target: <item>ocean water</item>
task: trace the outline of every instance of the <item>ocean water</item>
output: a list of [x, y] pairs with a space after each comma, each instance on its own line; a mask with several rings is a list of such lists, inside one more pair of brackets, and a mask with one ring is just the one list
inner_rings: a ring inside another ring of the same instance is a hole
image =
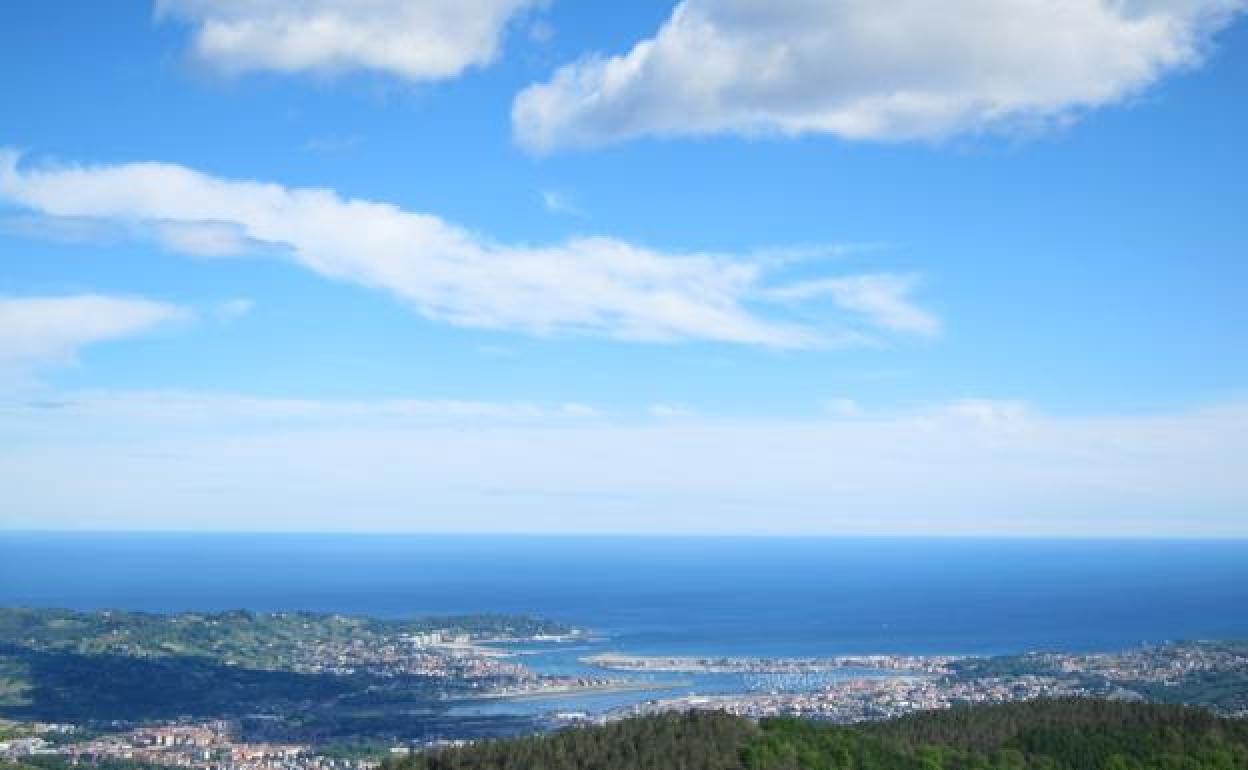
[[[1146, 642], [1200, 638], [1248, 638], [1248, 541], [1064, 540], [849, 538], [757, 538], [80, 534], [0, 534], [0, 604], [158, 611], [235, 609], [331, 611], [393, 617], [426, 614], [503, 612], [546, 616], [598, 632], [603, 638], [588, 645], [530, 649], [525, 661], [546, 672], [581, 672], [578, 656], [608, 650], [640, 654], [802, 656], [871, 653], [997, 654], [1042, 649], [1077, 651], [1120, 649]], [[475, 705], [485, 713], [609, 707], [654, 694], [595, 695], [550, 702]], [[740, 679], [666, 676], [658, 694], [740, 688]]]
[[757, 655], [826, 655], [846, 653], [1004, 653], [1038, 649], [1099, 650], [1181, 638], [1248, 638], [1248, 541], [590, 537], [84, 534], [0, 534], [0, 604], [84, 608], [111, 607], [155, 611], [232, 609], [333, 611], [393, 617], [433, 613], [507, 612], [547, 616], [607, 634], [616, 648], [638, 653]]

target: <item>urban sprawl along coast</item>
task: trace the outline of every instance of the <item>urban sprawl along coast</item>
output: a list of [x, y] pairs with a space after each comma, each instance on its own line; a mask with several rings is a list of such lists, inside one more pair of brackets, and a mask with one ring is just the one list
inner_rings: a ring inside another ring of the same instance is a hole
[[67, 743], [78, 731], [75, 726], [62, 724], [0, 722], [0, 730], [6, 729], [21, 736], [0, 742], [0, 759], [27, 760], [33, 757], [57, 756], [75, 764], [94, 764], [104, 762], [129, 762], [151, 765], [209, 770], [370, 770], [380, 763], [374, 760], [334, 758], [318, 754], [312, 747], [305, 745], [241, 742], [238, 723], [230, 720], [210, 720], [205, 722], [148, 726]]
[[[586, 632], [531, 618], [484, 616], [387, 621], [337, 615], [236, 613], [161, 615], [135, 613], [0, 609], [0, 731], [0, 761], [174, 766], [202, 770], [371, 770], [385, 757], [493, 735], [613, 721], [631, 716], [683, 710], [717, 710], [752, 718], [787, 715], [848, 724], [970, 704], [1072, 697], [1196, 704], [1225, 715], [1248, 715], [1248, 644], [1241, 642], [1177, 642], [1108, 653], [1036, 653], [996, 657], [944, 655], [854, 655], [823, 657], [646, 656], [592, 651], [603, 643]], [[548, 697], [550, 707], [529, 705], [520, 716], [480, 716], [478, 703]], [[562, 642], [575, 642], [548, 673], [528, 653], [562, 649]], [[587, 710], [582, 695], [617, 693], [619, 705]], [[687, 692], [658, 676], [665, 673], [694, 680]], [[695, 682], [714, 680], [719, 686], [700, 693]]]
[[600, 721], [673, 710], [696, 709], [720, 710], [755, 718], [789, 715], [845, 723], [892, 718], [917, 711], [943, 709], [966, 703], [991, 703], [1059, 697], [1104, 697], [1125, 700], [1179, 702], [1203, 705], [1227, 716], [1248, 716], [1248, 643], [1189, 642], [1142, 647], [1122, 652], [1090, 654], [1044, 653], [996, 657], [942, 656], [847, 656], [828, 658], [766, 658], [629, 656], [611, 653], [589, 657], [583, 660], [613, 670], [684, 672], [789, 673], [824, 672], [856, 668], [894, 674], [852, 678], [829, 682], [818, 688], [797, 692], [774, 691], [708, 695], [696, 694], [644, 702], [598, 716], [563, 714], [565, 721]]

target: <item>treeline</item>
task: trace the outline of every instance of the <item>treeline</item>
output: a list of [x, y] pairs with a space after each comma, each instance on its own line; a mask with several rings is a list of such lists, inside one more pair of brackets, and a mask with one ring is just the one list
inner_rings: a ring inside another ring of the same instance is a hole
[[758, 724], [720, 713], [671, 714], [626, 720], [601, 727], [571, 729], [549, 735], [481, 743], [387, 762], [384, 770], [1001, 770], [1248, 770], [1248, 725], [1242, 720], [1221, 719], [1201, 710], [1180, 707], [1075, 699], [964, 707], [914, 715], [889, 722], [854, 726], [837, 726], [795, 719], [768, 719]]
[[1023, 701], [990, 706], [969, 706], [912, 715], [888, 722], [854, 727], [833, 727], [795, 720], [772, 720], [762, 723], [763, 736], [743, 749], [743, 765], [749, 770], [1079, 770], [1241, 770], [1248, 767], [1248, 723], [1219, 718], [1206, 711], [1184, 707], [1082, 699]]
[[747, 720], [713, 712], [690, 712], [624, 720], [599, 727], [569, 729], [557, 733], [502, 740], [485, 741], [466, 747], [425, 753], [383, 763], [384, 770], [740, 770], [740, 748], [758, 734], [758, 728]]
[[917, 713], [886, 722], [864, 725], [859, 729], [914, 745], [938, 743], [976, 750], [986, 750], [999, 747], [1030, 731], [1057, 730], [1153, 731], [1171, 729], [1186, 734], [1225, 733], [1235, 742], [1248, 743], [1248, 722], [1217, 717], [1207, 710], [1176, 705], [1149, 704], [1084, 698], [1064, 698], [1023, 701], [987, 706], [961, 706], [946, 710]]

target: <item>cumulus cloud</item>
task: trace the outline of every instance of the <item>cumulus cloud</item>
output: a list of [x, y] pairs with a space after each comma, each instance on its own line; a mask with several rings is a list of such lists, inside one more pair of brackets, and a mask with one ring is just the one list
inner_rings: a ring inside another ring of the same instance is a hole
[[73, 362], [81, 348], [96, 343], [124, 338], [147, 331], [161, 324], [187, 317], [188, 311], [173, 305], [137, 298], [84, 295], [46, 297], [0, 297], [0, 377], [20, 375], [37, 366]]
[[1118, 102], [1146, 88], [1171, 71], [1198, 65], [1214, 33], [1245, 8], [1245, 0], [968, 0], [938, 3], [927, 0], [682, 0], [656, 34], [617, 56], [591, 55], [560, 68], [549, 82], [532, 85], [516, 96], [512, 121], [518, 142], [535, 151], [609, 143], [643, 135], [825, 133], [852, 140], [902, 140], [939, 138], [959, 133], [1065, 120], [1081, 111]]
[[[123, 229], [155, 228], [166, 247], [197, 255], [223, 255], [251, 246], [257, 253], [286, 255], [298, 264], [325, 277], [392, 292], [428, 318], [456, 325], [546, 334], [565, 332], [647, 341], [702, 340], [791, 348], [877, 340], [881, 334], [934, 334], [938, 323], [912, 300], [913, 277], [881, 275], [845, 276], [823, 283], [777, 284], [774, 261], [721, 254], [667, 253], [607, 237], [579, 237], [551, 245], [503, 244], [425, 213], [414, 212], [386, 203], [341, 197], [331, 190], [288, 188], [276, 184], [222, 179], [174, 164], [143, 163], [103, 166], [21, 167], [15, 153], [0, 151], [0, 199], [44, 216], [119, 222]], [[818, 302], [837, 317], [816, 327], [785, 314], [794, 303]]]
[[356, 70], [379, 71], [415, 81], [429, 81], [454, 77], [471, 67], [488, 65], [497, 55], [507, 23], [522, 10], [540, 4], [540, 0], [156, 0], [157, 17], [185, 21], [193, 26], [192, 52], [196, 58], [229, 73], [263, 70], [287, 73], [309, 72], [330, 74]]
[[0, 478], [8, 520], [28, 526], [167, 526], [171, 509], [186, 528], [453, 531], [899, 533], [1248, 535], [1248, 477], [1241, 466], [1248, 451], [1248, 408], [1242, 403], [1152, 414], [1056, 416], [1017, 402], [971, 399], [896, 412], [854, 407], [850, 415], [737, 419], [687, 412], [679, 419], [627, 418], [574, 405], [456, 401], [330, 401], [156, 392], [53, 394], [35, 405], [2, 404], [4, 441], [0, 441]]

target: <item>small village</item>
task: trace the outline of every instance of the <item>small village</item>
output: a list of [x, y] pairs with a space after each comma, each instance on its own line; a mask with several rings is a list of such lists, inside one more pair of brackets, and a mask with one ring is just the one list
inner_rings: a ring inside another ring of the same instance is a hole
[[238, 742], [239, 725], [230, 719], [145, 727], [69, 743], [62, 742], [77, 731], [73, 725], [37, 723], [25, 725], [30, 734], [0, 742], [0, 759], [20, 760], [43, 756], [57, 756], [72, 764], [94, 765], [105, 762], [123, 762], [204, 770], [370, 770], [380, 763], [374, 760], [330, 758], [305, 745]]

